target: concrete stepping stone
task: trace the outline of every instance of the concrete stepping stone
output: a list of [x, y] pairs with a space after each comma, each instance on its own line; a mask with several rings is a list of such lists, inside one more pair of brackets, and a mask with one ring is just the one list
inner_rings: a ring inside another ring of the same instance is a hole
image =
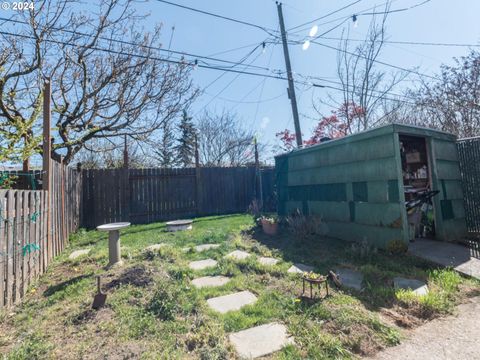
[[198, 252], [202, 252], [208, 250], [220, 247], [220, 244], [204, 244], [196, 246], [195, 245], [195, 250]]
[[160, 243], [158, 244], [154, 244], [149, 246], [145, 248], [145, 250], [155, 252], [153, 251], [157, 251], [168, 244], [164, 243]]
[[309, 272], [314, 270], [314, 267], [312, 266], [307, 265], [299, 263], [297, 263], [293, 265], [286, 271], [289, 273], [300, 273]]
[[263, 265], [271, 266], [276, 265], [279, 261], [279, 260], [274, 258], [268, 257], [262, 257], [258, 258], [259, 263]]
[[232, 311], [241, 309], [243, 306], [255, 303], [257, 301], [257, 297], [252, 293], [248, 291], [239, 292], [223, 296], [208, 299], [207, 302], [210, 307], [214, 310], [223, 314]]
[[286, 326], [278, 323], [271, 323], [262, 325], [230, 334], [229, 339], [238, 354], [242, 358], [251, 359], [267, 355], [273, 353], [282, 349], [283, 347], [294, 343], [294, 339], [288, 335]]
[[190, 247], [185, 247], [180, 250], [184, 253], [187, 253], [191, 251], [192, 248]]
[[354, 270], [346, 268], [337, 268], [339, 269], [335, 269], [335, 273], [338, 275], [343, 286], [350, 288], [352, 288], [359, 291], [362, 289], [363, 275], [361, 272]]
[[80, 249], [82, 250], [77, 250], [72, 252], [69, 256], [69, 259], [73, 260], [76, 259], [81, 256], [87, 255], [92, 250], [90, 249]]
[[422, 296], [427, 294], [429, 290], [427, 284], [422, 281], [414, 279], [409, 279], [400, 277], [396, 277], [393, 279], [394, 283], [394, 288], [397, 289], [403, 289], [412, 291], [415, 295]]
[[192, 286], [193, 284], [196, 288], [213, 287], [217, 287], [222, 286], [229, 282], [231, 280], [229, 277], [221, 276], [205, 276], [207, 277], [202, 277], [192, 280]]
[[189, 263], [189, 265], [190, 269], [195, 270], [200, 270], [216, 266], [218, 262], [212, 259], [204, 259], [206, 260], [193, 261]]
[[224, 256], [226, 257], [224, 258], [228, 258], [236, 260], [243, 260], [252, 255], [244, 251], [238, 250], [236, 250]]

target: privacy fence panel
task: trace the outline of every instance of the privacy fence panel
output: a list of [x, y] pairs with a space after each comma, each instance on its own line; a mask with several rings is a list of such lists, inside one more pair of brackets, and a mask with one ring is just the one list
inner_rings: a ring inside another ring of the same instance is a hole
[[462, 179], [466, 220], [468, 231], [474, 233], [480, 233], [480, 137], [464, 139], [458, 141], [457, 146], [459, 155], [460, 167]]
[[80, 222], [81, 178], [77, 171], [52, 161], [52, 189], [50, 198], [47, 190], [0, 190], [0, 307], [9, 306], [19, 302], [26, 292], [28, 287], [37, 277], [45, 271], [50, 261], [63, 250], [68, 242], [68, 238], [71, 233], [77, 230]]
[[[91, 228], [108, 222], [129, 221], [135, 224], [140, 224], [188, 217], [241, 212], [245, 212], [254, 198], [259, 197], [260, 190], [256, 187], [256, 169], [252, 167], [226, 168], [133, 169], [93, 170], [83, 170], [83, 204], [82, 227]], [[273, 186], [273, 169], [261, 169], [262, 194], [268, 201], [270, 211], [275, 206]]]

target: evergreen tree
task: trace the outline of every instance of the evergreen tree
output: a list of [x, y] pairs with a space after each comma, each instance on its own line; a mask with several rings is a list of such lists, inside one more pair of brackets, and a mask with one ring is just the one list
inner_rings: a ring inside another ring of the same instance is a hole
[[173, 167], [175, 164], [175, 153], [174, 142], [175, 140], [172, 128], [171, 122], [164, 122], [161, 127], [162, 133], [160, 141], [158, 145], [158, 149], [154, 150], [155, 153], [161, 167]]
[[179, 133], [178, 144], [175, 149], [177, 154], [177, 161], [181, 166], [186, 167], [191, 166], [194, 160], [195, 144], [195, 139], [196, 131], [194, 126], [192, 122], [192, 117], [189, 117], [186, 110], [183, 110], [183, 114], [182, 118], [178, 127]]

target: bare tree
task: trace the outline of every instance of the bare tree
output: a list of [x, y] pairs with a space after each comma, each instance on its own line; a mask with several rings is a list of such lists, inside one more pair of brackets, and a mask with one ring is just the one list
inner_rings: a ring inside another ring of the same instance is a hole
[[205, 166], [240, 166], [254, 161], [253, 140], [255, 135], [253, 131], [245, 130], [241, 125], [236, 115], [223, 110], [222, 112], [217, 114], [206, 112], [201, 116], [197, 124], [199, 148], [199, 155], [201, 164]]
[[[348, 32], [340, 44], [337, 55], [337, 74], [340, 82], [341, 94], [339, 99], [338, 94], [329, 94], [328, 103], [324, 101], [319, 102], [332, 106], [336, 109], [344, 109], [344, 130], [345, 134], [355, 133], [379, 125], [383, 115], [382, 111], [385, 98], [393, 88], [407, 76], [409, 72], [388, 72], [378, 67], [377, 61], [383, 49], [385, 43], [387, 14], [389, 9], [389, 3], [384, 8], [384, 14], [379, 21], [374, 15], [371, 21], [365, 41], [361, 43], [352, 49], [350, 44]], [[314, 103], [314, 108], [320, 115], [319, 103]]]
[[416, 98], [415, 114], [417, 118], [420, 117], [431, 126], [446, 131], [456, 134], [463, 137], [480, 136], [480, 52], [475, 50], [471, 50], [468, 55], [460, 58], [455, 58], [455, 65], [452, 66], [442, 65], [438, 79], [430, 82], [423, 82], [418, 90], [409, 92], [411, 96]]
[[[166, 122], [170, 122], [190, 103], [198, 92], [193, 88], [189, 75], [191, 66], [181, 60], [179, 64], [159, 55], [161, 27], [156, 27], [152, 33], [146, 33], [140, 26], [144, 17], [134, 11], [135, 0], [101, 0], [86, 13], [81, 11], [77, 2], [70, 0], [35, 1], [35, 9], [27, 12], [20, 12], [7, 22], [11, 31], [3, 34], [0, 51], [0, 66], [4, 69], [0, 74], [0, 135], [8, 134], [12, 138], [3, 139], [11, 147], [19, 147], [24, 156], [41, 151], [38, 119], [41, 112], [42, 87], [45, 78], [52, 78], [53, 125], [57, 132], [53, 148], [56, 153], [64, 156], [67, 163], [92, 139], [113, 138], [127, 134], [132, 138], [140, 139], [153, 134]], [[24, 139], [19, 145], [18, 138]]]
[[[87, 169], [112, 169], [124, 167], [124, 142], [120, 139], [115, 138], [114, 140], [107, 138], [100, 138], [89, 141], [76, 155], [74, 162], [81, 163], [82, 168]], [[152, 167], [154, 163], [153, 159], [146, 155], [144, 141], [136, 141], [132, 139], [128, 139], [128, 145], [127, 149], [128, 155], [128, 164], [129, 168], [143, 168]], [[149, 149], [146, 153], [150, 153]]]

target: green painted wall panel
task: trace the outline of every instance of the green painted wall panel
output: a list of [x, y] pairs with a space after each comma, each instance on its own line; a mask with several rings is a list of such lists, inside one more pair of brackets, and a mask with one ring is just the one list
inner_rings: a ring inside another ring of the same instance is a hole
[[435, 157], [437, 160], [458, 161], [458, 155], [457, 148], [455, 142], [437, 139], [434, 139], [436, 152], [435, 153]]
[[355, 162], [394, 156], [394, 152], [393, 139], [390, 133], [382, 136], [365, 139], [352, 142], [340, 146], [328, 147], [322, 150], [320, 157], [320, 152], [313, 152], [293, 154], [290, 158], [289, 170], [299, 170], [307, 168], [321, 167]]
[[381, 248], [386, 248], [389, 242], [394, 240], [403, 241], [402, 229], [394, 228], [372, 226], [355, 223], [329, 222], [326, 226], [327, 235], [332, 237], [341, 239], [347, 241], [354, 241], [359, 242], [366, 241], [371, 245]]
[[396, 168], [395, 157], [387, 158], [337, 165], [327, 166], [319, 168], [314, 168], [295, 171], [290, 171], [288, 175], [288, 186], [315, 184], [337, 183], [346, 182], [375, 181], [396, 178]]
[[368, 200], [369, 202], [380, 203], [387, 202], [389, 201], [388, 192], [388, 183], [385, 179], [380, 181], [371, 181], [367, 182], [368, 192]]
[[303, 205], [301, 201], [286, 201], [285, 204], [285, 214], [283, 215], [288, 215], [293, 213], [298, 209], [301, 211], [303, 211]]
[[437, 169], [438, 179], [452, 180], [461, 179], [459, 164], [458, 162], [449, 161], [441, 160], [437, 160], [436, 163]]
[[438, 237], [442, 239], [440, 240], [447, 241], [457, 241], [460, 239], [464, 238], [465, 234], [467, 234], [466, 221], [463, 217], [460, 219], [456, 219], [448, 220], [443, 222], [442, 227], [441, 233]]
[[338, 183], [334, 184], [320, 184], [310, 185], [288, 186], [288, 200], [291, 201], [346, 201], [346, 190], [347, 184], [343, 183]]
[[361, 182], [356, 182], [352, 183], [352, 189], [353, 201], [358, 202], [367, 202], [369, 197], [368, 191], [368, 187], [367, 182], [363, 181]]
[[452, 201], [451, 199], [454, 216], [455, 219], [465, 218], [465, 211], [463, 199], [455, 199], [453, 200]]
[[334, 221], [338, 221], [349, 222], [349, 211], [348, 202], [335, 202], [313, 201], [309, 201], [308, 203], [310, 211], [310, 214], [317, 215], [321, 216], [325, 222]]
[[[450, 199], [459, 199], [463, 201], [463, 195], [462, 184], [460, 181], [456, 180], [444, 180], [446, 196], [445, 198]], [[443, 197], [443, 189], [441, 194]]]
[[355, 203], [355, 214], [356, 222], [362, 224], [380, 226], [380, 227], [389, 226], [394, 222], [399, 220], [401, 216], [400, 204], [390, 203]]

